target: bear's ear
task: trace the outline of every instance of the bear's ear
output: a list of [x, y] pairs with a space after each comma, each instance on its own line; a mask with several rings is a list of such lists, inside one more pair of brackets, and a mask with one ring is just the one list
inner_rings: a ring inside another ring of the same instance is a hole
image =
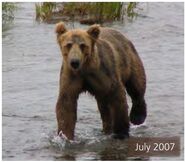
[[98, 39], [100, 32], [100, 25], [95, 24], [95, 25], [90, 26], [88, 30], [87, 31], [87, 32], [92, 38], [97, 39]]
[[64, 23], [62, 22], [60, 22], [56, 24], [55, 32], [60, 35], [65, 33], [66, 31], [67, 33], [67, 30]]

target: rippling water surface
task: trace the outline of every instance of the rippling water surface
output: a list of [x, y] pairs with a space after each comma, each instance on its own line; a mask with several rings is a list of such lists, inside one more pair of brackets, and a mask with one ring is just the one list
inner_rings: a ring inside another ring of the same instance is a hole
[[[3, 120], [2, 124], [3, 128], [3, 137], [2, 141], [3, 147], [2, 152], [3, 160], [121, 160], [144, 159], [140, 157], [135, 158], [126, 156], [126, 152], [125, 141], [115, 140], [108, 136], [102, 135], [100, 117], [95, 100], [90, 96], [86, 94], [81, 94], [78, 104], [78, 120], [76, 128], [76, 140], [72, 143], [61, 140], [56, 134], [55, 105], [58, 93], [58, 83], [61, 60], [59, 48], [56, 42], [56, 37], [54, 31], [54, 25], [34, 22], [34, 3], [22, 3], [20, 8], [16, 13], [14, 22], [6, 26], [3, 31], [2, 39], [3, 45], [2, 52], [3, 60], [2, 64], [3, 76]], [[148, 117], [145, 124], [137, 127], [131, 125], [131, 137], [161, 137], [180, 136], [183, 144], [183, 87], [183, 70], [184, 46], [183, 37], [184, 3], [144, 3], [140, 5], [143, 9], [135, 21], [129, 21], [123, 24], [119, 23], [108, 24], [107, 26], [113, 27], [126, 35], [135, 45], [138, 52], [144, 63], [147, 76], [147, 83], [146, 100], [148, 107]], [[181, 148], [181, 156], [172, 158], [166, 157], [161, 158], [151, 157], [144, 160], [168, 160], [172, 159], [177, 160], [183, 159], [183, 145]], [[75, 28], [85, 28], [85, 26], [75, 23]], [[128, 98], [130, 106], [130, 99]]]

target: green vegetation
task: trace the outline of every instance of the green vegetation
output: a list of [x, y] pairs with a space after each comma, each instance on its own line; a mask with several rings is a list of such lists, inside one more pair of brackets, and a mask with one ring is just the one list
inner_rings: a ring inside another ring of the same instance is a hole
[[103, 2], [85, 3], [74, 3], [70, 2], [72, 3], [66, 3], [64, 6], [64, 11], [69, 11], [71, 10], [73, 14], [76, 12], [82, 16], [88, 15], [90, 17], [95, 19], [108, 20], [112, 20], [119, 19], [121, 15], [122, 2]]
[[37, 3], [35, 6], [36, 10], [36, 20], [42, 20], [44, 21], [51, 18], [53, 10], [56, 8], [56, 3], [52, 2], [45, 2], [41, 3]]
[[9, 2], [2, 2], [2, 17], [3, 23], [7, 22], [7, 21], [15, 19], [14, 18], [14, 12], [16, 8], [16, 7], [15, 3]]
[[61, 20], [63, 19], [62, 18], [67, 16], [68, 17], [72, 20], [79, 20], [80, 22], [84, 19], [89, 20], [93, 20], [97, 23], [102, 23], [108, 21], [118, 20], [123, 20], [125, 16], [131, 17], [132, 18], [137, 15], [134, 10], [136, 8], [137, 4], [136, 2], [89, 2], [66, 2], [60, 3], [50, 2], [47, 2], [43, 3], [37, 3], [36, 6], [36, 19], [38, 20], [47, 21], [53, 18], [57, 15], [58, 17], [59, 15]]
[[127, 13], [128, 17], [132, 17], [133, 18], [135, 16], [137, 16], [137, 14], [134, 10], [136, 7], [137, 3], [135, 2], [130, 2], [127, 7]]

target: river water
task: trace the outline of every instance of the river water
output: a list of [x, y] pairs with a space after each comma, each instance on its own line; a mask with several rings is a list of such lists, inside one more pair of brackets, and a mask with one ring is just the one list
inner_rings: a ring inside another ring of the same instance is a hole
[[[56, 128], [55, 105], [58, 93], [58, 82], [61, 63], [61, 58], [59, 48], [56, 42], [56, 36], [54, 32], [54, 24], [39, 23], [35, 21], [34, 3], [21, 3], [18, 10], [16, 11], [13, 23], [6, 25], [2, 34], [2, 71], [2, 92], [3, 96], [2, 105], [2, 156], [3, 160], [121, 160], [144, 159], [141, 157], [127, 157], [125, 153], [126, 150], [124, 141], [116, 140], [102, 134], [100, 116], [94, 98], [87, 94], [82, 94], [78, 102], [78, 120], [76, 128], [76, 138], [74, 143], [69, 143], [60, 139], [56, 134]], [[122, 23], [106, 24], [120, 31], [126, 35], [134, 44], [144, 64], [147, 76], [147, 81], [146, 100], [148, 108], [148, 116], [146, 122], [140, 126], [132, 126], [130, 131], [131, 137], [162, 137], [181, 136], [181, 157], [153, 157], [145, 158], [145, 160], [183, 160], [183, 137], [184, 133], [183, 128], [184, 121], [183, 114], [184, 94], [183, 92], [184, 84], [183, 76], [184, 66], [183, 62], [184, 44], [183, 40], [184, 36], [184, 3], [141, 3], [140, 6], [144, 9], [139, 11], [141, 14], [133, 21], [129, 21]], [[75, 28], [86, 28], [86, 26], [75, 23]], [[129, 97], [129, 105], [131, 105]]]

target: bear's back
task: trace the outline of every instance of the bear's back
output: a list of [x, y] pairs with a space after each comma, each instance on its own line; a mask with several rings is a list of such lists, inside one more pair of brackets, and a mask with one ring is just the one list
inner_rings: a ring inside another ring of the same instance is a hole
[[100, 30], [101, 30], [100, 35], [100, 39], [102, 39], [110, 42], [114, 45], [119, 44], [121, 44], [123, 48], [123, 45], [127, 45], [129, 41], [123, 34], [118, 31], [111, 28], [101, 27]]
[[[110, 28], [103, 28], [103, 27], [99, 29], [101, 29], [100, 35], [99, 39], [103, 41], [101, 42], [107, 42], [111, 47], [113, 51], [114, 59], [116, 61], [117, 67], [121, 73], [121, 76], [124, 76], [123, 80], [127, 80], [128, 76], [129, 78], [132, 59], [136, 56], [134, 56], [135, 54], [131, 48], [131, 44], [129, 40], [121, 33], [120, 32]], [[110, 54], [108, 53], [107, 53], [108, 55]]]

